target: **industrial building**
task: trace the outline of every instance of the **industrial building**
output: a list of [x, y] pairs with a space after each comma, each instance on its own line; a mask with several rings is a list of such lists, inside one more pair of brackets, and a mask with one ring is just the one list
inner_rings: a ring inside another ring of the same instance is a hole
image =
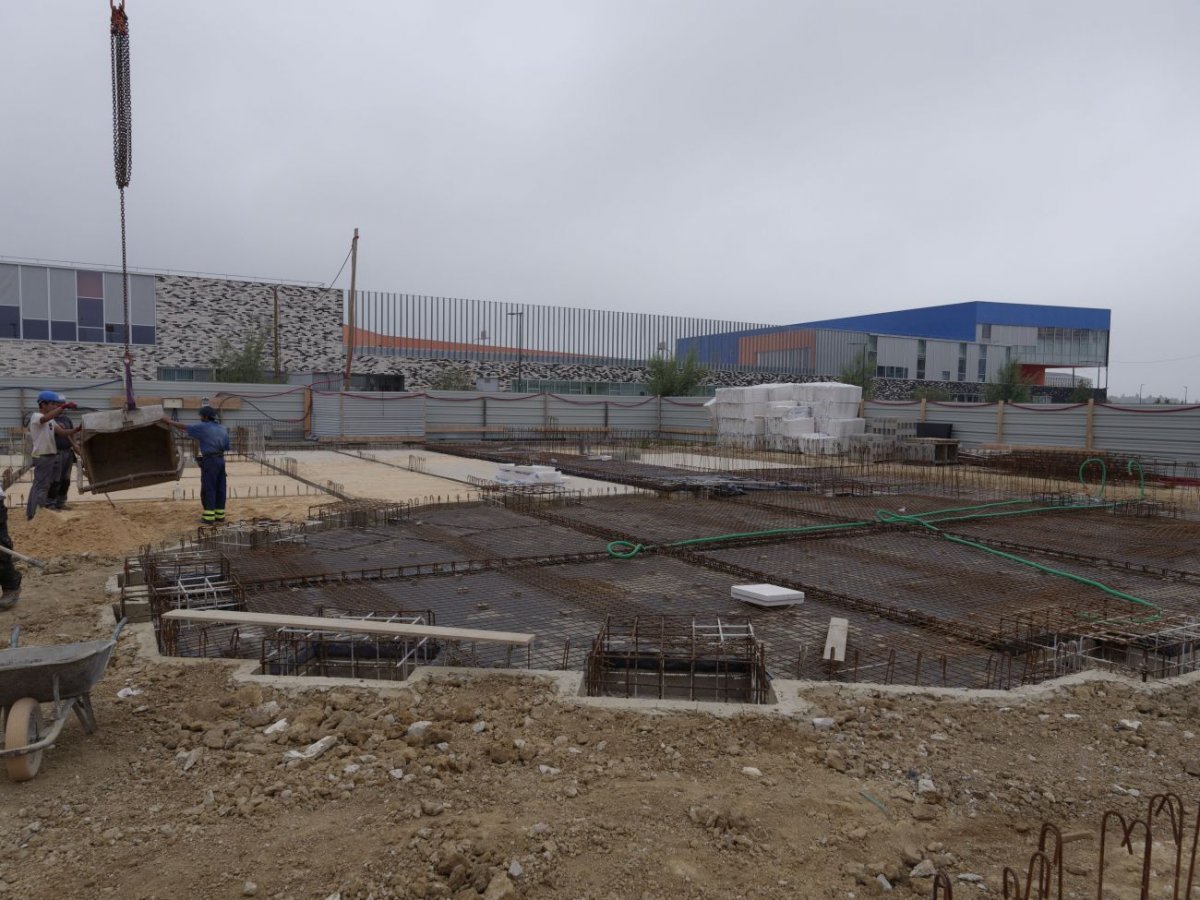
[[1108, 365], [1110, 311], [1105, 309], [975, 301], [725, 333], [681, 341], [677, 353], [694, 352], [705, 364], [715, 368], [742, 367], [785, 370], [814, 376], [861, 366], [863, 375], [889, 381], [932, 383], [946, 386], [961, 399], [974, 399], [977, 391], [968, 386], [995, 381], [1001, 369], [1016, 359], [1030, 384], [1072, 387], [1080, 383], [1077, 377], [1047, 379], [1047, 369], [1094, 370], [1098, 386]]
[[[209, 381], [222, 343], [239, 346], [253, 333], [264, 337], [264, 378], [302, 382], [340, 378], [349, 355], [357, 388], [392, 390], [426, 388], [446, 369], [464, 370], [472, 383], [484, 388], [563, 393], [642, 394], [649, 358], [693, 353], [708, 370], [709, 390], [718, 386], [836, 378], [857, 366], [876, 380], [875, 397], [901, 400], [919, 386], [941, 386], [957, 399], [981, 399], [981, 385], [994, 380], [1004, 363], [1018, 359], [1041, 399], [1065, 400], [1079, 378], [1060, 370], [1080, 370], [1101, 385], [1109, 354], [1109, 310], [1005, 303], [973, 302], [781, 326], [701, 318], [358, 291], [352, 304], [347, 292], [310, 283], [288, 283], [139, 270], [131, 275], [128, 293], [135, 377], [171, 381]], [[102, 377], [120, 372], [125, 338], [124, 292], [119, 271], [0, 257], [0, 376]]]

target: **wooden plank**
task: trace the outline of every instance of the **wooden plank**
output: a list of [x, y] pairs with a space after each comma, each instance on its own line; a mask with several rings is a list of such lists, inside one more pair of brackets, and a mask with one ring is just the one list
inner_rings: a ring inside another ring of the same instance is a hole
[[823, 656], [823, 660], [832, 660], [838, 662], [844, 662], [848, 632], [848, 619], [835, 617], [831, 618]]
[[175, 609], [162, 613], [162, 619], [214, 624], [253, 625], [268, 627], [284, 627], [319, 631], [369, 634], [383, 636], [425, 637], [443, 640], [488, 642], [524, 646], [530, 645], [536, 636], [531, 634], [474, 629], [419, 625], [368, 620], [338, 619], [327, 617], [282, 615], [229, 610], [203, 610]]

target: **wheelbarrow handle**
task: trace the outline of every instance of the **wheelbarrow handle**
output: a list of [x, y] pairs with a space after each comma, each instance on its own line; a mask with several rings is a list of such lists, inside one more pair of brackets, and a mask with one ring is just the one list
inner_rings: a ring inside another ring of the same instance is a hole
[[0, 544], [0, 552], [10, 556], [16, 559], [30, 564], [42, 569], [46, 569], [46, 563], [38, 559], [20, 553], [14, 550], [8, 548]]

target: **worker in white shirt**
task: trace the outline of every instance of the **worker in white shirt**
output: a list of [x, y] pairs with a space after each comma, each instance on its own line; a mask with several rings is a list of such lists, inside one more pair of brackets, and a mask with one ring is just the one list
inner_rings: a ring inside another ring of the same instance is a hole
[[32, 414], [29, 423], [29, 430], [32, 442], [34, 476], [26, 507], [27, 520], [32, 520], [38, 508], [46, 504], [48, 492], [57, 472], [58, 449], [55, 438], [56, 434], [72, 434], [81, 431], [82, 425], [67, 429], [54, 420], [61, 416], [66, 410], [75, 408], [76, 404], [69, 402], [60, 394], [53, 391], [42, 391], [37, 397], [38, 411]]

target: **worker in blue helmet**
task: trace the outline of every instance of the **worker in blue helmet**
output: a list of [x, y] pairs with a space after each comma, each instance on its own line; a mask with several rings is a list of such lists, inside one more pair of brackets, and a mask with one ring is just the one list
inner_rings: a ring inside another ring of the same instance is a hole
[[197, 460], [201, 473], [201, 497], [203, 509], [201, 523], [207, 525], [214, 525], [223, 522], [226, 516], [226, 475], [224, 455], [231, 448], [227, 429], [217, 421], [217, 411], [211, 406], [206, 404], [199, 409], [200, 422], [191, 424], [177, 422], [165, 416], [161, 420], [168, 426], [183, 431], [198, 444]]
[[59, 473], [59, 452], [55, 437], [78, 433], [83, 426], [64, 427], [60, 420], [66, 411], [76, 406], [59, 393], [46, 390], [37, 395], [38, 411], [32, 414], [29, 421], [29, 433], [31, 438], [34, 474], [33, 483], [28, 496], [26, 510], [27, 519], [32, 521], [39, 507], [47, 506], [49, 490]]

